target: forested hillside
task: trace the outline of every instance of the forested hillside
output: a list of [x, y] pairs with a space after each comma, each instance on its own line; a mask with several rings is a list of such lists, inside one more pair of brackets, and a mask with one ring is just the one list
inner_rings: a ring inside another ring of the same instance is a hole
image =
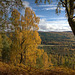
[[37, 48], [42, 49], [44, 49], [45, 52], [47, 52], [49, 60], [49, 63], [50, 61], [53, 65], [54, 66], [60, 66], [67, 67], [73, 69], [75, 69], [75, 38], [73, 34], [71, 33], [73, 32], [39, 32], [40, 36], [42, 40], [42, 44], [38, 46], [40, 47]]
[[39, 34], [42, 40], [41, 44], [48, 45], [64, 45], [75, 44], [75, 38], [72, 32], [39, 32]]

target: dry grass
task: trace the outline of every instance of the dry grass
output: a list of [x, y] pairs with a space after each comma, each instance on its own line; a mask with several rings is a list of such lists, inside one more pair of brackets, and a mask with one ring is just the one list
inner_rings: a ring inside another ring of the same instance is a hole
[[6, 64], [1, 62], [0, 63], [0, 75], [75, 75], [75, 70], [73, 70], [66, 68], [61, 68], [57, 67], [50, 69], [44, 70], [32, 68], [26, 66], [22, 64], [19, 64], [15, 66]]

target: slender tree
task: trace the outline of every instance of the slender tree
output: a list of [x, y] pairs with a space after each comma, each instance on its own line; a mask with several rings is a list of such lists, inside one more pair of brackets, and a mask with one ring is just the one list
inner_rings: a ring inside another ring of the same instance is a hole
[[12, 35], [11, 34], [11, 38], [13, 42], [12, 41], [11, 56], [11, 61], [13, 61], [13, 63], [15, 59], [15, 62], [20, 63], [27, 64], [27, 65], [31, 65], [31, 64], [35, 65], [36, 63], [37, 53], [40, 51], [37, 49], [38, 45], [42, 42], [41, 41], [40, 37], [37, 31], [38, 29], [39, 18], [37, 17], [36, 16], [34, 12], [29, 8], [26, 8], [25, 11], [25, 15], [23, 16], [21, 16], [19, 12], [17, 11], [19, 10], [14, 9], [11, 15], [12, 16], [11, 19], [11, 23], [13, 27], [14, 25], [14, 31]]

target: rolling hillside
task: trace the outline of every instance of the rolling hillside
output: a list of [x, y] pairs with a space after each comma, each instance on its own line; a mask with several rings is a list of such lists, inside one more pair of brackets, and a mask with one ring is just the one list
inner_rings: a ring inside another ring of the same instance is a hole
[[[44, 49], [45, 53], [46, 51], [48, 55], [51, 60], [51, 61], [54, 65], [55, 66], [61, 66], [70, 68], [74, 70], [75, 70], [75, 38], [72, 32], [39, 32], [40, 38], [41, 36], [42, 41], [41, 45], [38, 46], [39, 49]], [[63, 64], [60, 62], [65, 62]]]
[[39, 34], [42, 40], [41, 44], [48, 45], [64, 45], [75, 44], [75, 38], [72, 32], [39, 32]]

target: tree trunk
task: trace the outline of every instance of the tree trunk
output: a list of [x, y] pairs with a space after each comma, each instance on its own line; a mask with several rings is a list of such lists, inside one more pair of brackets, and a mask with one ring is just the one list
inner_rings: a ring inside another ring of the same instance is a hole
[[23, 56], [21, 52], [21, 57], [20, 62], [21, 64], [23, 60]]
[[70, 26], [72, 30], [74, 35], [75, 35], [75, 21], [71, 18], [69, 18], [68, 21]]

